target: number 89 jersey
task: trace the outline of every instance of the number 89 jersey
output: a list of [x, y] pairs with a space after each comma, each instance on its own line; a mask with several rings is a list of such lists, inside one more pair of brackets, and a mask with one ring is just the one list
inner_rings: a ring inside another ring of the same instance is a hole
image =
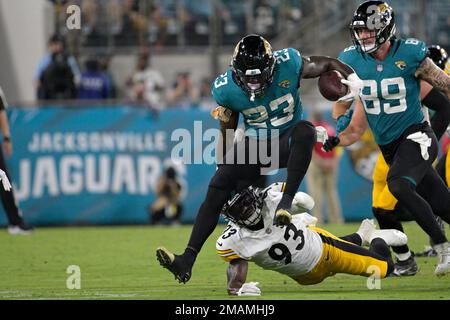
[[223, 74], [216, 78], [212, 85], [212, 94], [217, 103], [222, 106], [243, 114], [245, 123], [246, 135], [255, 137], [270, 135], [270, 129], [278, 129], [280, 134], [296, 122], [302, 118], [302, 106], [299, 94], [299, 80], [302, 67], [302, 61], [300, 53], [295, 49], [291, 48], [275, 51], [276, 64], [274, 71], [273, 80], [271, 84], [266, 90], [263, 96], [256, 96], [253, 102], [250, 100], [250, 96], [239, 87], [233, 79], [231, 67]]
[[384, 61], [379, 61], [369, 54], [363, 54], [358, 47], [352, 46], [346, 49], [339, 55], [339, 59], [351, 66], [364, 82], [364, 86], [360, 96], [363, 103], [366, 115], [376, 141], [380, 145], [385, 145], [399, 138], [406, 128], [424, 121], [420, 99], [420, 82], [415, 76], [416, 70], [429, 53], [425, 44], [415, 39], [393, 40], [390, 50]]
[[271, 192], [270, 189], [263, 205], [262, 213], [264, 221], [264, 228], [257, 231], [252, 231], [230, 222], [216, 242], [216, 249], [219, 256], [223, 259], [228, 262], [239, 258], [251, 261], [265, 269], [277, 271], [288, 276], [294, 277], [306, 274], [312, 270], [320, 260], [323, 250], [323, 244], [319, 234], [309, 229], [303, 222], [302, 214], [297, 214], [293, 216], [292, 223], [287, 226], [282, 228], [273, 226], [273, 216], [277, 205], [282, 196], [282, 192]]

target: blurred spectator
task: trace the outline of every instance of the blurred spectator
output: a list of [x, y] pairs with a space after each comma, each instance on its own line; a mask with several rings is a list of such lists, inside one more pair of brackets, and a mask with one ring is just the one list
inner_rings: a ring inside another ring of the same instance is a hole
[[109, 88], [108, 97], [108, 98], [112, 99], [116, 98], [117, 95], [116, 84], [112, 74], [109, 69], [111, 58], [110, 56], [101, 56], [99, 59], [99, 64], [100, 70], [106, 78], [107, 82], [107, 87]]
[[299, 27], [298, 26], [302, 17], [302, 7], [301, 9], [302, 2], [295, 0], [287, 0], [282, 2], [279, 10], [277, 27], [276, 29], [277, 33], [281, 31], [284, 32], [287, 30], [292, 30]]
[[140, 12], [139, 1], [135, 0], [122, 0], [120, 4], [115, 0], [112, 4], [112, 10], [115, 16], [119, 18], [119, 23], [117, 27], [116, 44], [124, 46], [136, 45], [142, 42], [141, 36], [142, 36], [147, 24], [146, 18]]
[[108, 80], [105, 75], [101, 72], [99, 62], [96, 58], [91, 58], [86, 61], [85, 64], [86, 71], [82, 73], [78, 93], [78, 99], [105, 99], [109, 98], [110, 89]]
[[[69, 65], [72, 74], [74, 78], [73, 79], [76, 83], [79, 81], [80, 71], [77, 63], [74, 57], [70, 56], [66, 56], [64, 53], [64, 39], [57, 35], [55, 35], [50, 38], [48, 46], [48, 52], [42, 59], [39, 63], [36, 70], [33, 80], [37, 91], [37, 96], [40, 100], [45, 95], [40, 91], [43, 89], [41, 80], [43, 76], [44, 71], [50, 66], [50, 64], [55, 62], [54, 58], [57, 56], [61, 57], [65, 56], [65, 61]], [[64, 55], [55, 55], [61, 53]], [[49, 84], [47, 83], [47, 90]]]
[[[113, 29], [113, 27], [119, 25], [112, 20], [116, 17], [111, 14], [114, 1], [108, 0], [84, 0], [81, 2], [82, 18], [83, 20], [81, 33], [83, 36], [83, 44], [86, 46], [107, 46], [109, 34]], [[72, 30], [67, 33], [68, 40], [73, 31]]]
[[164, 14], [163, 9], [158, 3], [153, 3], [151, 7], [149, 16], [150, 16], [148, 27], [148, 42], [155, 47], [160, 47], [164, 45], [167, 37], [169, 20]]
[[247, 29], [247, 14], [252, 12], [251, 3], [247, 1], [237, 0], [225, 0], [227, 1], [218, 2], [218, 8], [221, 18], [223, 22], [223, 43], [229, 45], [237, 43], [245, 34]]
[[168, 91], [167, 98], [168, 104], [171, 106], [186, 107], [193, 107], [198, 105], [199, 99], [199, 90], [193, 85], [190, 74], [189, 72], [179, 72], [176, 77], [176, 80], [171, 90]]
[[181, 17], [184, 24], [184, 33], [187, 43], [191, 45], [206, 45], [209, 41], [209, 18], [212, 14], [212, 8], [211, 4], [209, 0], [199, 0], [195, 1], [183, 0], [182, 5]]
[[[315, 201], [315, 206], [312, 211], [312, 214], [318, 219], [318, 223], [323, 223], [324, 221], [322, 213], [323, 197], [324, 192], [328, 207], [328, 223], [335, 223], [339, 224], [343, 223], [343, 219], [341, 211], [341, 206], [337, 191], [337, 171], [339, 160], [339, 156], [336, 150], [329, 152], [322, 151], [322, 143], [316, 143], [313, 153], [312, 160], [309, 167], [307, 177], [308, 191]], [[314, 113], [311, 122], [316, 126], [321, 126], [325, 128], [329, 136], [336, 134], [332, 126], [322, 119], [322, 115], [319, 113]]]
[[208, 110], [210, 111], [217, 106], [217, 104], [213, 98], [211, 92], [211, 86], [212, 80], [209, 79], [211, 78], [206, 77], [201, 80], [199, 92], [199, 105], [201, 109]]
[[48, 100], [73, 99], [76, 97], [76, 89], [74, 75], [68, 61], [68, 57], [64, 53], [60, 52], [52, 55], [51, 61], [40, 77], [39, 99]]
[[173, 225], [179, 225], [183, 209], [183, 206], [180, 199], [182, 188], [182, 184], [177, 180], [176, 171], [174, 167], [168, 167], [157, 183], [156, 190], [157, 199], [148, 207], [151, 223], [152, 224], [158, 224], [165, 219], [168, 222]]
[[149, 104], [152, 108], [161, 109], [164, 107], [163, 97], [164, 85], [164, 80], [160, 72], [149, 67], [149, 56], [146, 54], [141, 54], [138, 59], [135, 72], [131, 75], [127, 81], [127, 85], [131, 87], [131, 91], [130, 96], [134, 101], [138, 102], [143, 100]]
[[254, 19], [255, 23], [254, 24], [255, 32], [267, 38], [272, 38], [276, 33], [276, 19], [277, 13], [274, 6], [271, 1], [265, 0], [259, 0], [255, 2], [254, 15]]

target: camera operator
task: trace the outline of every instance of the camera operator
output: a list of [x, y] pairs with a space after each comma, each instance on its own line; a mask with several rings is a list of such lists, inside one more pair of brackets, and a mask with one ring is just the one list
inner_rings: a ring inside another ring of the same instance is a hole
[[156, 188], [157, 197], [154, 203], [149, 206], [149, 211], [151, 223], [153, 225], [160, 223], [164, 218], [169, 224], [176, 225], [181, 224], [180, 220], [182, 213], [183, 207], [180, 200], [181, 191], [182, 187], [176, 176], [176, 170], [172, 167], [168, 167], [164, 173], [159, 179]]

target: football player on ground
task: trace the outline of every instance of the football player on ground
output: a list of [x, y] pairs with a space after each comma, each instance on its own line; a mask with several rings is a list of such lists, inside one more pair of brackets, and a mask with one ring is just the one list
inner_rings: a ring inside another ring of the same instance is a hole
[[[310, 122], [302, 120], [302, 106], [299, 90], [300, 80], [306, 78], [315, 78], [328, 71], [337, 70], [344, 76], [350, 92], [340, 100], [349, 102], [360, 92], [362, 82], [350, 67], [336, 59], [320, 56], [302, 57], [297, 49], [287, 48], [273, 52], [269, 43], [259, 35], [250, 35], [243, 38], [235, 48], [230, 68], [216, 79], [212, 86], [212, 94], [219, 106], [215, 111], [215, 116], [220, 117], [220, 125], [223, 139], [227, 140], [227, 129], [233, 133], [237, 127], [240, 112], [243, 116], [246, 128], [246, 138], [240, 143], [234, 144], [227, 153], [227, 142], [217, 149], [223, 151], [224, 157], [209, 185], [206, 197], [198, 212], [188, 245], [183, 254], [175, 255], [163, 247], [157, 249], [157, 257], [161, 265], [173, 273], [180, 282], [186, 283], [190, 278], [194, 262], [204, 243], [217, 225], [221, 209], [236, 188], [237, 182], [242, 180], [249, 181], [247, 186], [258, 179], [267, 167], [276, 162], [279, 168], [287, 168], [286, 188], [274, 214], [273, 223], [280, 226], [289, 224], [291, 220], [291, 205], [294, 197], [311, 161], [312, 151], [316, 142], [316, 130]], [[270, 156], [269, 162], [261, 157], [261, 149], [269, 150]], [[257, 145], [260, 153], [251, 147]], [[242, 153], [246, 157], [241, 161]]]
[[[450, 245], [435, 219], [434, 215], [440, 216], [446, 223], [450, 222], [450, 191], [431, 165], [437, 156], [438, 149], [436, 137], [424, 116], [420, 101], [420, 80], [424, 80], [450, 98], [450, 78], [427, 57], [428, 50], [424, 43], [415, 39], [395, 39], [395, 21], [393, 9], [384, 1], [367, 1], [359, 6], [356, 10], [350, 26], [351, 32], [355, 45], [346, 49], [340, 54], [339, 59], [351, 65], [365, 84], [360, 96], [368, 122], [385, 160], [389, 167], [387, 182], [390, 191], [400, 203], [414, 218], [422, 228], [432, 239], [439, 259], [435, 274], [439, 276], [450, 273]], [[335, 103], [333, 107], [333, 117], [338, 120], [338, 126], [345, 120], [342, 116], [352, 103]]]
[[[295, 195], [292, 207], [293, 217], [291, 223], [282, 228], [273, 227], [273, 217], [278, 203], [282, 197], [283, 183], [276, 183], [265, 189], [256, 189], [249, 187], [233, 197], [222, 209], [222, 213], [230, 222], [216, 243], [217, 254], [229, 263], [227, 272], [228, 284], [227, 290], [230, 295], [259, 295], [260, 291], [256, 283], [245, 283], [249, 260], [263, 268], [285, 274], [304, 286], [316, 284], [337, 273], [343, 273], [368, 277], [372, 275], [384, 278], [394, 270], [394, 265], [391, 259], [388, 245], [406, 245], [407, 239], [405, 234], [397, 230], [376, 230], [372, 221], [367, 219], [363, 221], [358, 231], [350, 235], [338, 238], [329, 232], [314, 226], [317, 220], [306, 212], [312, 209], [315, 201], [308, 195], [300, 191]], [[361, 247], [370, 245], [369, 249]]]

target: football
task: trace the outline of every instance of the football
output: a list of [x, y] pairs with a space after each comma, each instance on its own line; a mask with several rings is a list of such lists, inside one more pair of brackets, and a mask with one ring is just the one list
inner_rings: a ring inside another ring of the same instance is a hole
[[345, 79], [344, 78], [341, 73], [335, 70], [333, 70], [322, 74], [319, 79], [318, 84], [319, 90], [323, 97], [331, 101], [335, 101], [342, 97], [346, 95], [348, 91], [348, 87], [342, 83], [341, 84], [341, 79]]

